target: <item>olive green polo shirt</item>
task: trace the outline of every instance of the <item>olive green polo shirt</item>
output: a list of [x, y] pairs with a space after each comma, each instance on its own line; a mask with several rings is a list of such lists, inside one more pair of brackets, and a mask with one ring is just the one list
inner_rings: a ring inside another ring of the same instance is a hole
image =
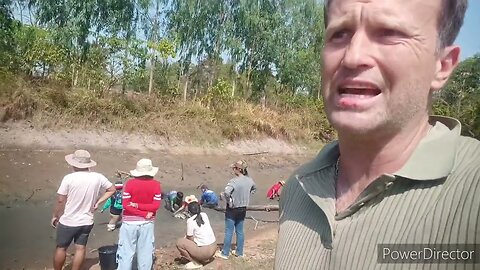
[[[442, 245], [437, 251], [431, 244], [480, 244], [480, 142], [472, 138], [460, 136], [461, 125], [456, 119], [443, 117], [430, 117], [432, 128], [419, 144], [405, 165], [396, 173], [382, 175], [368, 186], [348, 209], [340, 213], [335, 210], [335, 165], [339, 155], [338, 141], [325, 146], [315, 159], [298, 169], [290, 178], [283, 190], [280, 205], [280, 226], [275, 261], [275, 269], [442, 269], [480, 269], [480, 264], [464, 263], [472, 257], [448, 257], [432, 262], [426, 250], [442, 252], [448, 247]], [[378, 244], [419, 244], [413, 247], [404, 246], [396, 250], [389, 246], [389, 254], [385, 257], [385, 248]], [[422, 251], [423, 255], [416, 258], [411, 250]], [[480, 245], [475, 253], [470, 255], [480, 255]], [[397, 258], [400, 253], [408, 256]], [[382, 259], [390, 259], [387, 264]]]

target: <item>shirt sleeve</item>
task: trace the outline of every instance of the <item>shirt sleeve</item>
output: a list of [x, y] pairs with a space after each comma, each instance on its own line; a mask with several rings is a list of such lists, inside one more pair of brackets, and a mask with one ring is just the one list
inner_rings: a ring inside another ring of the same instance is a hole
[[252, 179], [252, 184], [251, 191], [250, 189], [251, 194], [254, 194], [255, 193], [257, 189], [254, 181]]
[[187, 231], [186, 235], [189, 236], [193, 236], [194, 234], [194, 228], [195, 226], [193, 218], [189, 218], [187, 221]]
[[147, 203], [143, 204], [139, 203], [138, 205], [138, 209], [150, 212], [156, 212], [160, 206], [161, 199], [161, 188], [159, 182], [158, 185], [155, 185], [154, 194], [153, 198], [151, 203]]
[[204, 193], [202, 193], [200, 200], [200, 204], [202, 204], [208, 201], [207, 199], [207, 195], [205, 191]]
[[99, 173], [101, 180], [101, 184], [102, 188], [106, 190], [107, 189], [111, 187], [113, 185], [104, 175], [100, 174]]
[[67, 177], [64, 177], [57, 192], [57, 194], [62, 195], [67, 195], [69, 190], [69, 182]]
[[112, 197], [110, 197], [105, 203], [102, 209], [103, 210], [104, 210], [111, 206]]
[[234, 187], [232, 181], [230, 181], [225, 188], [225, 195], [228, 199], [229, 198], [234, 190]]

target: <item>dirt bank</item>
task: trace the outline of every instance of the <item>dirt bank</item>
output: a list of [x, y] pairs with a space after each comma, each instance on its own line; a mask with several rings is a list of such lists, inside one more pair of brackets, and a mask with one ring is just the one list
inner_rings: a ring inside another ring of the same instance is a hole
[[0, 124], [0, 149], [31, 148], [36, 149], [49, 150], [81, 147], [88, 148], [103, 149], [110, 150], [114, 149], [125, 150], [130, 150], [142, 152], [162, 152], [172, 154], [185, 155], [189, 154], [198, 155], [252, 154], [265, 152], [276, 155], [301, 155], [314, 153], [317, 149], [310, 149], [304, 146], [295, 146], [280, 140], [269, 138], [258, 140], [225, 141], [221, 143], [212, 144], [207, 142], [201, 143], [192, 143], [193, 138], [189, 141], [182, 141], [177, 139], [139, 133], [130, 133], [115, 131], [108, 131], [100, 129], [96, 130], [59, 130], [39, 129], [35, 127], [27, 121], [7, 123]]

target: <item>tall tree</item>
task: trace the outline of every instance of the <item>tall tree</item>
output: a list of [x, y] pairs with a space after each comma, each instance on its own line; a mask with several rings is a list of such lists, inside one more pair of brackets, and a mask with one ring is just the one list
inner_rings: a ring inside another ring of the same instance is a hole
[[11, 0], [0, 0], [0, 67], [13, 68], [14, 66], [14, 53], [13, 49], [15, 30], [17, 26], [13, 17], [11, 10]]

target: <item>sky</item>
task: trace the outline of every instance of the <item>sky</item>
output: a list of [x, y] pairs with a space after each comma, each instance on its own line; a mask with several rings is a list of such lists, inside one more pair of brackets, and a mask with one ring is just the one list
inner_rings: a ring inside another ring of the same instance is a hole
[[470, 57], [477, 53], [480, 53], [480, 0], [469, 0], [469, 6], [466, 13], [463, 26], [456, 40], [456, 44], [460, 45], [461, 49], [461, 60]]

